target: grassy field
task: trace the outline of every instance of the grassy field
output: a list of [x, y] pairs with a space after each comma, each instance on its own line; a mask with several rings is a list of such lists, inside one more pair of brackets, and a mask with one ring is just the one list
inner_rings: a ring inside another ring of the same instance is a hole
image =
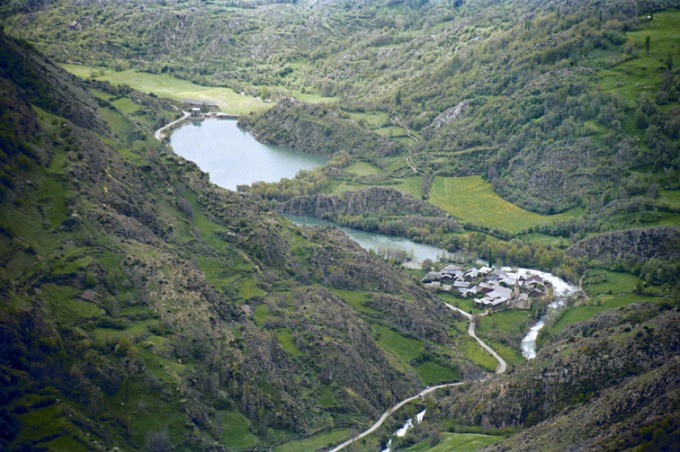
[[292, 331], [288, 328], [283, 328], [276, 331], [277, 338], [281, 346], [289, 355], [296, 356], [300, 356], [303, 354], [296, 345], [292, 336]]
[[329, 195], [337, 195], [348, 191], [359, 190], [366, 187], [363, 185], [341, 182], [330, 191]]
[[253, 447], [259, 442], [256, 436], [249, 431], [251, 422], [239, 412], [235, 410], [231, 411], [225, 411], [223, 410], [218, 412], [217, 418], [224, 429], [222, 435], [222, 444], [234, 449], [241, 449]]
[[627, 273], [614, 272], [600, 269], [592, 269], [588, 271], [584, 280], [584, 289], [590, 295], [620, 293], [632, 293], [640, 280], [637, 276]]
[[637, 302], [654, 299], [643, 295], [627, 294], [618, 294], [616, 295], [600, 295], [590, 300], [587, 305], [571, 307], [564, 311], [552, 325], [548, 327], [548, 331], [553, 332], [558, 332], [570, 325], [579, 322], [587, 320], [602, 312]]
[[290, 441], [279, 446], [274, 449], [277, 452], [287, 452], [310, 451], [314, 451], [334, 445], [338, 444], [350, 437], [350, 429], [346, 428], [337, 428], [305, 439]]
[[376, 332], [378, 344], [384, 349], [388, 350], [405, 363], [419, 356], [423, 348], [423, 342], [417, 339], [408, 338], [396, 332], [391, 329], [374, 323], [371, 328]]
[[421, 182], [421, 176], [414, 176], [412, 177], [402, 178], [397, 180], [396, 188], [403, 192], [411, 195], [419, 199], [422, 195]]
[[[649, 20], [645, 17], [640, 18], [641, 28], [635, 31], [626, 33], [626, 36], [634, 42], [637, 54], [635, 58], [624, 61], [598, 73], [600, 85], [604, 90], [617, 93], [621, 98], [636, 102], [640, 95], [641, 91], [653, 95], [656, 91], [660, 78], [661, 73], [667, 69], [666, 62], [669, 52], [678, 61], [677, 44], [680, 40], [680, 11], [668, 11], [654, 13], [653, 20]], [[647, 36], [650, 40], [649, 53], [646, 52], [645, 43]]]
[[464, 433], [441, 433], [441, 439], [439, 443], [435, 445], [431, 445], [429, 439], [420, 442], [404, 450], [411, 452], [429, 451], [430, 452], [445, 452], [454, 451], [458, 452], [475, 451], [496, 443], [504, 439], [504, 437], [498, 436], [476, 434]]
[[529, 312], [515, 309], [510, 309], [506, 310], [500, 311], [487, 316], [480, 317], [476, 330], [479, 336], [494, 330], [500, 330], [510, 332], [517, 332], [521, 333], [525, 331], [529, 322]]
[[416, 366], [415, 367], [423, 383], [427, 385], [432, 385], [459, 380], [460, 376], [457, 372], [434, 361], [427, 361]]
[[381, 174], [383, 170], [369, 163], [365, 162], [357, 162], [345, 168], [345, 171], [360, 176], [368, 175]]
[[666, 206], [670, 208], [676, 209], [680, 209], [680, 191], [676, 190], [670, 191], [672, 190], [665, 190], [661, 191], [659, 199], [659, 205]]
[[494, 372], [498, 366], [498, 362], [492, 355], [482, 348], [476, 340], [468, 336], [461, 336], [458, 341], [458, 347], [468, 359], [477, 364], [489, 372]]
[[431, 185], [430, 199], [431, 203], [465, 222], [477, 225], [482, 225], [516, 234], [521, 232], [533, 226], [548, 224], [578, 216], [579, 212], [575, 210], [561, 214], [549, 216], [542, 215], [525, 210], [503, 199], [494, 192], [492, 186], [479, 176], [470, 176], [468, 177], [436, 177]]
[[146, 73], [129, 70], [119, 72], [78, 65], [64, 64], [63, 68], [79, 77], [90, 78], [95, 74], [95, 79], [109, 82], [115, 85], [127, 85], [142, 92], [149, 93], [179, 101], [186, 99], [212, 101], [216, 102], [221, 110], [226, 113], [238, 115], [270, 108], [274, 104], [265, 102], [257, 98], [241, 95], [228, 88], [199, 86], [189, 81], [180, 79], [167, 75]]
[[484, 338], [484, 342], [491, 347], [510, 365], [520, 365], [526, 361], [519, 351], [506, 345], [504, 345], [496, 341], [491, 340], [487, 338]]
[[355, 309], [362, 312], [372, 315], [380, 315], [380, 312], [364, 305], [366, 303], [371, 300], [371, 295], [369, 292], [365, 292], [350, 290], [334, 289], [335, 293], [342, 298]]

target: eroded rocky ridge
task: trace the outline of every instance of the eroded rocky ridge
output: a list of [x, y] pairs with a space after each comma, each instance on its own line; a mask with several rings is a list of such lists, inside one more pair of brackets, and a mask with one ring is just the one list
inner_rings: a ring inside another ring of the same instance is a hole
[[601, 234], [581, 240], [568, 249], [568, 253], [574, 256], [614, 260], [627, 259], [635, 259], [644, 260], [652, 258], [667, 259], [675, 259], [680, 257], [680, 231], [677, 227], [663, 226], [664, 227], [638, 228]]
[[393, 141], [385, 140], [373, 133], [362, 128], [352, 120], [341, 117], [334, 109], [321, 105], [309, 105], [291, 98], [280, 100], [275, 107], [258, 115], [242, 119], [239, 124], [245, 126], [261, 142], [287, 146], [316, 155], [332, 156], [341, 151], [351, 154], [363, 155], [374, 152], [380, 155], [391, 155], [401, 151], [401, 145]]
[[394, 216], [401, 215], [413, 215], [447, 217], [445, 213], [439, 209], [431, 205], [393, 188], [383, 187], [370, 187], [360, 190], [347, 192], [337, 195], [330, 195], [318, 194], [307, 196], [299, 196], [278, 205], [277, 210], [285, 213], [297, 215], [306, 215], [321, 218], [330, 218], [339, 215], [359, 215], [370, 214]]

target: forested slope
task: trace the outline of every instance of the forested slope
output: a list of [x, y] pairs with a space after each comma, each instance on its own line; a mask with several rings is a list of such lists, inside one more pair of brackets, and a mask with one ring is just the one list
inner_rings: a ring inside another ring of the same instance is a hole
[[327, 107], [302, 106], [292, 102], [251, 122], [251, 127], [261, 139], [326, 154], [344, 151], [385, 166], [385, 157], [408, 152], [418, 170], [441, 176], [483, 174], [502, 197], [535, 212], [554, 213], [578, 207], [597, 211], [619, 200], [612, 214], [655, 208], [643, 199], [658, 196], [659, 190], [678, 188], [678, 109], [680, 78], [674, 61], [678, 14], [670, 1], [624, 2], [612, 1], [566, 2], [473, 2], [451, 1], [411, 2], [259, 2], [150, 4], [132, 1], [112, 4], [60, 1], [41, 9], [6, 19], [8, 30], [33, 41], [59, 61], [167, 73], [208, 84], [221, 84], [265, 98], [332, 96], [338, 103]]

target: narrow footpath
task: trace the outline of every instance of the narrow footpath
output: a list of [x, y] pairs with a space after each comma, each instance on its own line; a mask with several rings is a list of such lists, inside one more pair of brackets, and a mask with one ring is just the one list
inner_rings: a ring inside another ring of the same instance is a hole
[[[328, 452], [336, 452], [365, 437], [376, 431], [393, 414], [405, 405], [414, 400], [421, 398], [430, 393], [439, 389], [463, 385], [469, 382], [458, 382], [454, 383], [447, 383], [426, 388], [417, 394], [401, 401], [383, 413], [379, 419], [368, 429], [352, 438], [333, 448]], [[470, 321], [468, 330], [468, 334], [472, 337], [500, 363], [496, 371], [497, 375], [503, 373], [507, 370], [507, 364], [503, 358], [499, 355], [489, 346], [476, 336], [475, 331], [475, 323], [472, 315], [454, 306], [442, 301], [443, 304], [450, 309], [461, 314]]]
[[190, 116], [190, 112], [184, 111], [182, 111], [183, 115], [182, 117], [176, 120], [171, 122], [155, 131], [154, 136], [158, 141], [162, 141], [163, 136], [164, 132], [173, 126], [189, 117]]

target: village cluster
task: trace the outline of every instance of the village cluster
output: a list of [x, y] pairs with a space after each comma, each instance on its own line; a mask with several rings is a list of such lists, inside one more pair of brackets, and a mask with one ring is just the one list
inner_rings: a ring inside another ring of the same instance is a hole
[[493, 269], [485, 265], [480, 268], [473, 267], [468, 269], [458, 265], [450, 264], [437, 271], [431, 271], [422, 280], [424, 285], [441, 291], [456, 292], [465, 297], [474, 297], [475, 305], [481, 308], [487, 308], [496, 309], [508, 307], [513, 307], [521, 309], [531, 309], [531, 299], [543, 298], [548, 292], [550, 283], [537, 275], [529, 275], [523, 272], [514, 271], [508, 267]]

